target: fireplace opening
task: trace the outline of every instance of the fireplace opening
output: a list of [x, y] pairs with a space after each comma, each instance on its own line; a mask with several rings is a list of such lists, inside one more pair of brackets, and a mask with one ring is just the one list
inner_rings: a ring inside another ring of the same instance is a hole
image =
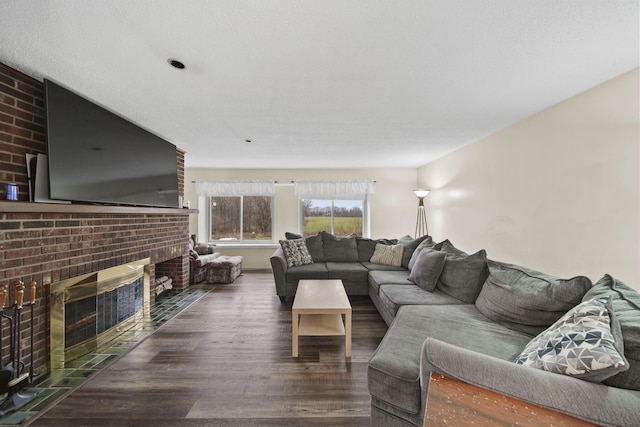
[[131, 263], [72, 278], [52, 284], [51, 291], [51, 368], [63, 367], [65, 363], [97, 349], [102, 345], [114, 339], [149, 318], [150, 268], [149, 258]]

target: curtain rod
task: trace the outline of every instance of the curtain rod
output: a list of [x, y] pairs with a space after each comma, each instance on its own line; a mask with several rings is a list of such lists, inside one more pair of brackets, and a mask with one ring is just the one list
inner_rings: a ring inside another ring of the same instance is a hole
[[[192, 181], [191, 182], [191, 183], [195, 183], [198, 182], [194, 180]], [[293, 180], [289, 181], [292, 183], [295, 183], [295, 181]], [[276, 180], [276, 181], [273, 182], [276, 183], [276, 184], [280, 182]], [[377, 183], [377, 181], [375, 180], [373, 180], [373, 183]]]

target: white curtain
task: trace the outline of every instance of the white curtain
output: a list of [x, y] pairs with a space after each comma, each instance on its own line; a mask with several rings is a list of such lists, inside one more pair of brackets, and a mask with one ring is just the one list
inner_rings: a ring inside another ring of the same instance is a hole
[[198, 196], [274, 196], [275, 192], [275, 181], [196, 181], [196, 192]]
[[368, 194], [374, 193], [374, 181], [370, 180], [350, 180], [348, 181], [295, 181], [295, 194], [301, 199], [325, 199], [360, 200], [364, 200]]

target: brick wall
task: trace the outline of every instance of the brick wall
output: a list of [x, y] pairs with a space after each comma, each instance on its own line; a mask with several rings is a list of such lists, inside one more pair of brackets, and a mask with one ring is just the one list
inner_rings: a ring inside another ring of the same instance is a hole
[[46, 153], [46, 136], [45, 123], [46, 119], [44, 101], [44, 88], [43, 83], [29, 77], [1, 63], [0, 65], [0, 194], [4, 198], [5, 183], [17, 183], [19, 187], [19, 200], [29, 201], [26, 161], [26, 154]]
[[[181, 264], [183, 257], [187, 259], [186, 269], [182, 273], [174, 267], [172, 271], [175, 289], [185, 289], [188, 285], [188, 236], [188, 216], [169, 214], [142, 214], [138, 215], [122, 214], [32, 213], [0, 213], [0, 284], [7, 285], [13, 296], [13, 283], [19, 279], [26, 283], [35, 280], [38, 284], [35, 312], [36, 340], [35, 365], [41, 369], [48, 367], [48, 342], [50, 285], [61, 280], [149, 257], [152, 265], [151, 277], [153, 281], [154, 270], [161, 269], [164, 262], [174, 266], [177, 258]], [[28, 326], [25, 322], [23, 340], [28, 338], [26, 331]], [[153, 307], [155, 295], [152, 291], [150, 300]], [[29, 343], [25, 341], [22, 347], [26, 349]], [[14, 301], [12, 295], [7, 301]]]
[[[189, 215], [175, 210], [98, 207], [83, 209], [59, 206], [53, 212], [39, 208], [41, 204], [0, 201], [0, 286], [5, 285], [12, 291], [8, 302], [13, 302], [13, 284], [17, 279], [27, 283], [33, 280], [39, 283], [35, 308], [35, 367], [41, 374], [49, 370], [49, 305], [50, 285], [60, 280], [145, 258], [151, 258], [151, 280], [154, 280], [155, 269], [174, 273], [173, 284], [177, 290], [188, 287], [188, 229]], [[44, 90], [44, 84], [0, 63], [0, 185], [3, 191], [6, 183], [18, 183], [21, 201], [28, 202], [28, 185], [25, 154], [46, 153]], [[184, 194], [184, 152], [178, 149], [179, 193]], [[28, 323], [25, 320], [21, 340], [23, 349], [29, 346]], [[7, 356], [8, 336], [6, 323], [2, 323], [3, 335], [2, 348]], [[152, 305], [155, 296], [151, 291]]]

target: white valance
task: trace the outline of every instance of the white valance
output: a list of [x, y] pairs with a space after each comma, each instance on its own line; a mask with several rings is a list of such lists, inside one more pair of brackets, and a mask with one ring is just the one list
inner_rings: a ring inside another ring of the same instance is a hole
[[275, 192], [275, 181], [196, 181], [196, 193], [200, 196], [274, 196]]
[[364, 200], [368, 194], [374, 193], [374, 181], [370, 180], [350, 180], [348, 181], [295, 181], [295, 194], [301, 199], [325, 199], [358, 200]]

